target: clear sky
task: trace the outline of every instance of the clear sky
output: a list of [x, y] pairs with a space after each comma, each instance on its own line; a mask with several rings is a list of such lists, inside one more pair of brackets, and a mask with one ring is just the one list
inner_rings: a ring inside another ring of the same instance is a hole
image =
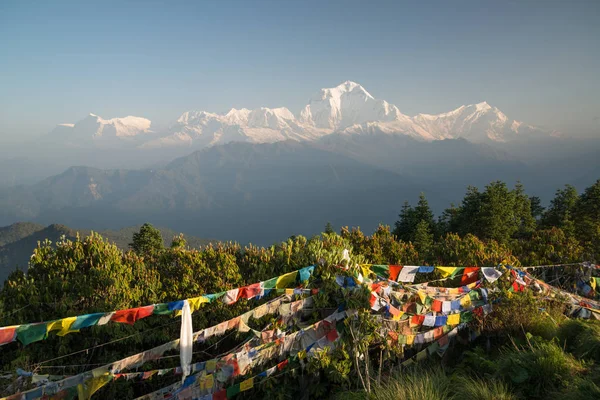
[[50, 1], [0, 0], [0, 140], [15, 141], [30, 135], [45, 133], [58, 123], [75, 122], [91, 112], [107, 118], [130, 115], [146, 117], [159, 124], [167, 124], [186, 110], [224, 111], [232, 107], [286, 106], [296, 113], [320, 87], [332, 87], [348, 79], [360, 83], [375, 96], [396, 104], [404, 114], [437, 113], [485, 100], [501, 109], [511, 118], [559, 130], [589, 135], [600, 133], [600, 1], [554, 1], [550, 0], [405, 2], [401, 1], [164, 1]]

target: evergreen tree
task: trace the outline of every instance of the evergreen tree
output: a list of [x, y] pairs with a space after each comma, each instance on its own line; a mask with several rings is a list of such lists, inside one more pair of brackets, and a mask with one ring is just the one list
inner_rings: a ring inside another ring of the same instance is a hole
[[393, 234], [399, 239], [403, 241], [407, 242], [412, 240], [412, 236], [413, 230], [416, 225], [415, 220], [415, 211], [406, 200], [403, 205], [402, 209], [399, 215], [399, 220], [395, 224], [395, 228]]
[[551, 202], [550, 206], [544, 213], [541, 220], [541, 226], [545, 228], [557, 227], [563, 230], [567, 236], [572, 236], [575, 232], [573, 220], [573, 216], [578, 198], [577, 190], [572, 185], [565, 185], [564, 189], [558, 189], [553, 200]]
[[489, 184], [482, 195], [480, 215], [477, 219], [478, 224], [473, 233], [481, 239], [492, 239], [502, 243], [507, 243], [510, 238], [518, 231], [519, 226], [516, 215], [519, 211], [515, 209], [515, 193], [509, 190], [504, 182], [497, 181]]
[[543, 214], [544, 212], [544, 208], [541, 204], [541, 199], [537, 196], [530, 196], [529, 199], [530, 199], [531, 209], [532, 216], [537, 220], [539, 220]]
[[474, 234], [479, 231], [479, 218], [482, 205], [482, 193], [480, 193], [477, 187], [469, 186], [461, 205], [457, 212], [454, 213], [454, 218], [449, 223], [450, 227], [459, 234], [463, 236], [469, 233], [473, 233]]
[[438, 219], [438, 223], [436, 224], [437, 232], [436, 236], [441, 237], [448, 233], [458, 233], [458, 228], [461, 208], [455, 206], [454, 203], [451, 203], [450, 207], [443, 211], [442, 215]]
[[416, 225], [422, 221], [425, 221], [428, 225], [430, 231], [433, 231], [434, 223], [433, 214], [428, 204], [428, 202], [423, 192], [421, 192], [419, 198], [417, 205], [414, 209], [415, 213], [415, 217], [414, 219], [416, 223], [414, 229], [416, 233]]
[[432, 253], [433, 247], [433, 234], [431, 233], [429, 224], [426, 220], [421, 220], [417, 225], [415, 231], [414, 241], [413, 243], [419, 254], [422, 260], [428, 261]]
[[164, 243], [160, 231], [147, 222], [140, 228], [139, 232], [133, 234], [133, 240], [129, 245], [134, 252], [140, 255], [148, 255], [146, 256], [154, 255], [164, 249]]
[[514, 198], [514, 206], [515, 222], [518, 227], [517, 233], [521, 236], [529, 235], [535, 231], [536, 225], [535, 219], [532, 213], [531, 206], [531, 200], [524, 192], [524, 188], [521, 182], [518, 181], [513, 192]]
[[332, 234], [336, 232], [335, 231], [332, 224], [329, 222], [327, 222], [325, 227], [325, 231], [324, 232], [328, 234]]
[[575, 223], [575, 233], [578, 240], [585, 246], [588, 256], [593, 260], [600, 260], [600, 178], [591, 186], [587, 188], [579, 197], [574, 208], [573, 215]]

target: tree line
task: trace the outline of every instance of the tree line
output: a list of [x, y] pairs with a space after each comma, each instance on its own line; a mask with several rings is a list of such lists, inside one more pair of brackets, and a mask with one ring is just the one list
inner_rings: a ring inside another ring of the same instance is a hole
[[[515, 252], [523, 262], [542, 262], [534, 257], [536, 252], [557, 252], [551, 258], [552, 262], [563, 262], [581, 258], [590, 261], [600, 260], [600, 179], [579, 194], [571, 184], [557, 190], [547, 209], [542, 206], [539, 197], [526, 195], [523, 184], [518, 182], [512, 190], [503, 181], [490, 182], [481, 192], [477, 187], [469, 186], [464, 197], [459, 205], [452, 204], [436, 219], [422, 192], [415, 207], [405, 201], [394, 225], [393, 233], [401, 241], [413, 243], [425, 261], [435, 262], [434, 243], [449, 234], [457, 234], [463, 237], [470, 234], [484, 241], [493, 241], [506, 246]], [[539, 249], [542, 241], [555, 249]]]

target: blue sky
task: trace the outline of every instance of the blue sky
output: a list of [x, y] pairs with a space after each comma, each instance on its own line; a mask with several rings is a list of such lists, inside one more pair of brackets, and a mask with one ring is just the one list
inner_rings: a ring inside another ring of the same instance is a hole
[[296, 113], [320, 87], [331, 87], [350, 79], [360, 83], [375, 96], [396, 104], [404, 114], [413, 115], [420, 112], [437, 113], [485, 100], [503, 110], [510, 118], [588, 136], [600, 133], [600, 1], [443, 1], [439, 2], [317, 1], [179, 1], [175, 2], [135, 1], [72, 1], [38, 2], [4, 0], [0, 4], [0, 140], [12, 141], [49, 131], [56, 123], [75, 122], [91, 112], [107, 118], [130, 115], [144, 116], [164, 125], [188, 109], [224, 111], [232, 107], [286, 106]]

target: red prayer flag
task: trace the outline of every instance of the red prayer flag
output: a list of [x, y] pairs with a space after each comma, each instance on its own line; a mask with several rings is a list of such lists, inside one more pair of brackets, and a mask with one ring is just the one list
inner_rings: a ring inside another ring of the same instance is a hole
[[338, 338], [338, 334], [337, 330], [333, 329], [327, 333], [327, 339], [329, 342], [333, 342]]
[[375, 304], [377, 300], [377, 298], [372, 292], [371, 294], [370, 301], [370, 305], [372, 308]]
[[461, 278], [461, 285], [467, 285], [476, 281], [477, 281], [480, 268], [478, 267], [466, 267]]
[[389, 268], [389, 279], [395, 281], [396, 281], [399, 274], [402, 268], [402, 266], [398, 265], [390, 265]]
[[111, 321], [116, 322], [122, 323], [126, 323], [132, 325], [133, 325], [136, 319], [137, 311], [137, 309], [127, 309], [125, 310], [119, 310], [115, 312], [111, 318]]
[[249, 285], [241, 288], [239, 293], [238, 298], [241, 298], [250, 299], [260, 294], [261, 290], [260, 283], [254, 283], [256, 284]]
[[443, 311], [442, 310], [442, 302], [438, 300], [434, 300], [432, 306], [432, 311], [439, 312]]
[[147, 317], [153, 314], [154, 306], [152, 305], [148, 306], [138, 308], [137, 317], [136, 315], [136, 320], [142, 319]]
[[212, 398], [214, 400], [227, 400], [227, 391], [228, 390], [224, 389], [223, 390], [213, 393]]
[[277, 365], [278, 370], [282, 370], [289, 362], [287, 359], [283, 361], [278, 364]]
[[12, 342], [15, 338], [16, 327], [5, 327], [0, 329], [0, 345]]

